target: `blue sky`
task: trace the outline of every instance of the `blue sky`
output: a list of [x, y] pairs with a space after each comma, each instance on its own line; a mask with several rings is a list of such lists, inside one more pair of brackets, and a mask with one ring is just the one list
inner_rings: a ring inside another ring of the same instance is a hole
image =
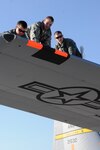
[[[1, 6], [0, 11], [0, 32], [6, 31], [11, 29], [15, 27], [18, 20], [25, 20], [29, 25], [37, 21], [41, 21], [43, 19], [47, 16], [50, 15], [54, 17], [55, 21], [52, 27], [52, 48], [55, 44], [55, 41], [53, 35], [56, 30], [61, 30], [64, 36], [72, 39], [76, 42], [78, 47], [82, 46], [84, 47], [85, 59], [95, 62], [100, 64], [100, 27], [100, 0], [64, 0], [60, 1], [56, 0], [27, 0], [29, 1], [21, 0], [3, 0], [0, 5]], [[42, 117], [29, 113], [10, 108], [4, 106], [0, 106], [0, 149], [5, 150], [34, 150], [32, 149], [41, 150], [49, 150], [53, 149], [53, 120]]]

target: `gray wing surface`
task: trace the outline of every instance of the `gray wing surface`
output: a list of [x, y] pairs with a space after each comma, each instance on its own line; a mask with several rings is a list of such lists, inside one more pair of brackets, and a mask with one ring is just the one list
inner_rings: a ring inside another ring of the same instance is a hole
[[18, 37], [8, 43], [1, 35], [0, 40], [0, 104], [18, 109], [36, 114], [64, 122], [70, 123], [81, 127], [85, 127], [89, 128], [93, 130], [100, 131], [100, 65], [72, 56], [58, 64], [53, 61], [49, 61], [44, 59], [43, 60], [45, 52], [49, 60], [50, 60], [49, 55], [51, 49], [47, 47], [47, 54], [43, 47], [43, 51], [42, 55], [39, 49], [27, 46], [27, 40]]

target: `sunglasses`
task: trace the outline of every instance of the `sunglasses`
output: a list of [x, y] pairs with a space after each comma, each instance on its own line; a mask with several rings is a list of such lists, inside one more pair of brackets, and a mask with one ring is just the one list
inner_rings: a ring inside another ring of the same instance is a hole
[[62, 35], [61, 35], [57, 37], [54, 38], [58, 39], [62, 37]]
[[19, 28], [19, 30], [18, 28], [19, 32], [25, 33], [25, 31]]

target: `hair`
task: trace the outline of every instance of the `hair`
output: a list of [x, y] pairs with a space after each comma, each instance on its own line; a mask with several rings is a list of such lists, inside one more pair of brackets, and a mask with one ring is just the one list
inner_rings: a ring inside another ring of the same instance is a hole
[[26, 29], [27, 27], [27, 23], [25, 21], [21, 20], [17, 22], [17, 25], [21, 25], [22, 27]]
[[49, 19], [53, 22], [54, 22], [54, 18], [52, 16], [48, 16], [44, 19]]
[[54, 35], [57, 34], [62, 34], [62, 32], [60, 31], [56, 31], [54, 34]]

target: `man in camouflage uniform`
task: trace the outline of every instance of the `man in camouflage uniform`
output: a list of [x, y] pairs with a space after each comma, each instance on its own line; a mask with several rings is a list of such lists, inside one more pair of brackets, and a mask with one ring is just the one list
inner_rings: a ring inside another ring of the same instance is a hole
[[28, 40], [28, 36], [26, 32], [27, 30], [27, 23], [25, 21], [21, 20], [19, 21], [18, 21], [16, 26], [15, 29], [11, 29], [10, 31], [6, 31], [5, 33], [14, 34], [24, 38], [27, 38]]
[[57, 46], [56, 44], [55, 48], [61, 51], [67, 52], [69, 55], [74, 55], [82, 58], [82, 56], [77, 47], [75, 42], [71, 39], [67, 38], [64, 38], [62, 32], [60, 31], [56, 31], [54, 34], [54, 36], [57, 42]]
[[33, 41], [39, 42], [44, 45], [49, 46], [51, 46], [51, 33], [52, 35], [51, 31], [50, 27], [51, 27], [54, 21], [54, 18], [51, 16], [47, 16], [41, 23], [40, 21], [36, 23], [31, 25], [28, 29], [29, 35], [30, 40], [35, 40]]

